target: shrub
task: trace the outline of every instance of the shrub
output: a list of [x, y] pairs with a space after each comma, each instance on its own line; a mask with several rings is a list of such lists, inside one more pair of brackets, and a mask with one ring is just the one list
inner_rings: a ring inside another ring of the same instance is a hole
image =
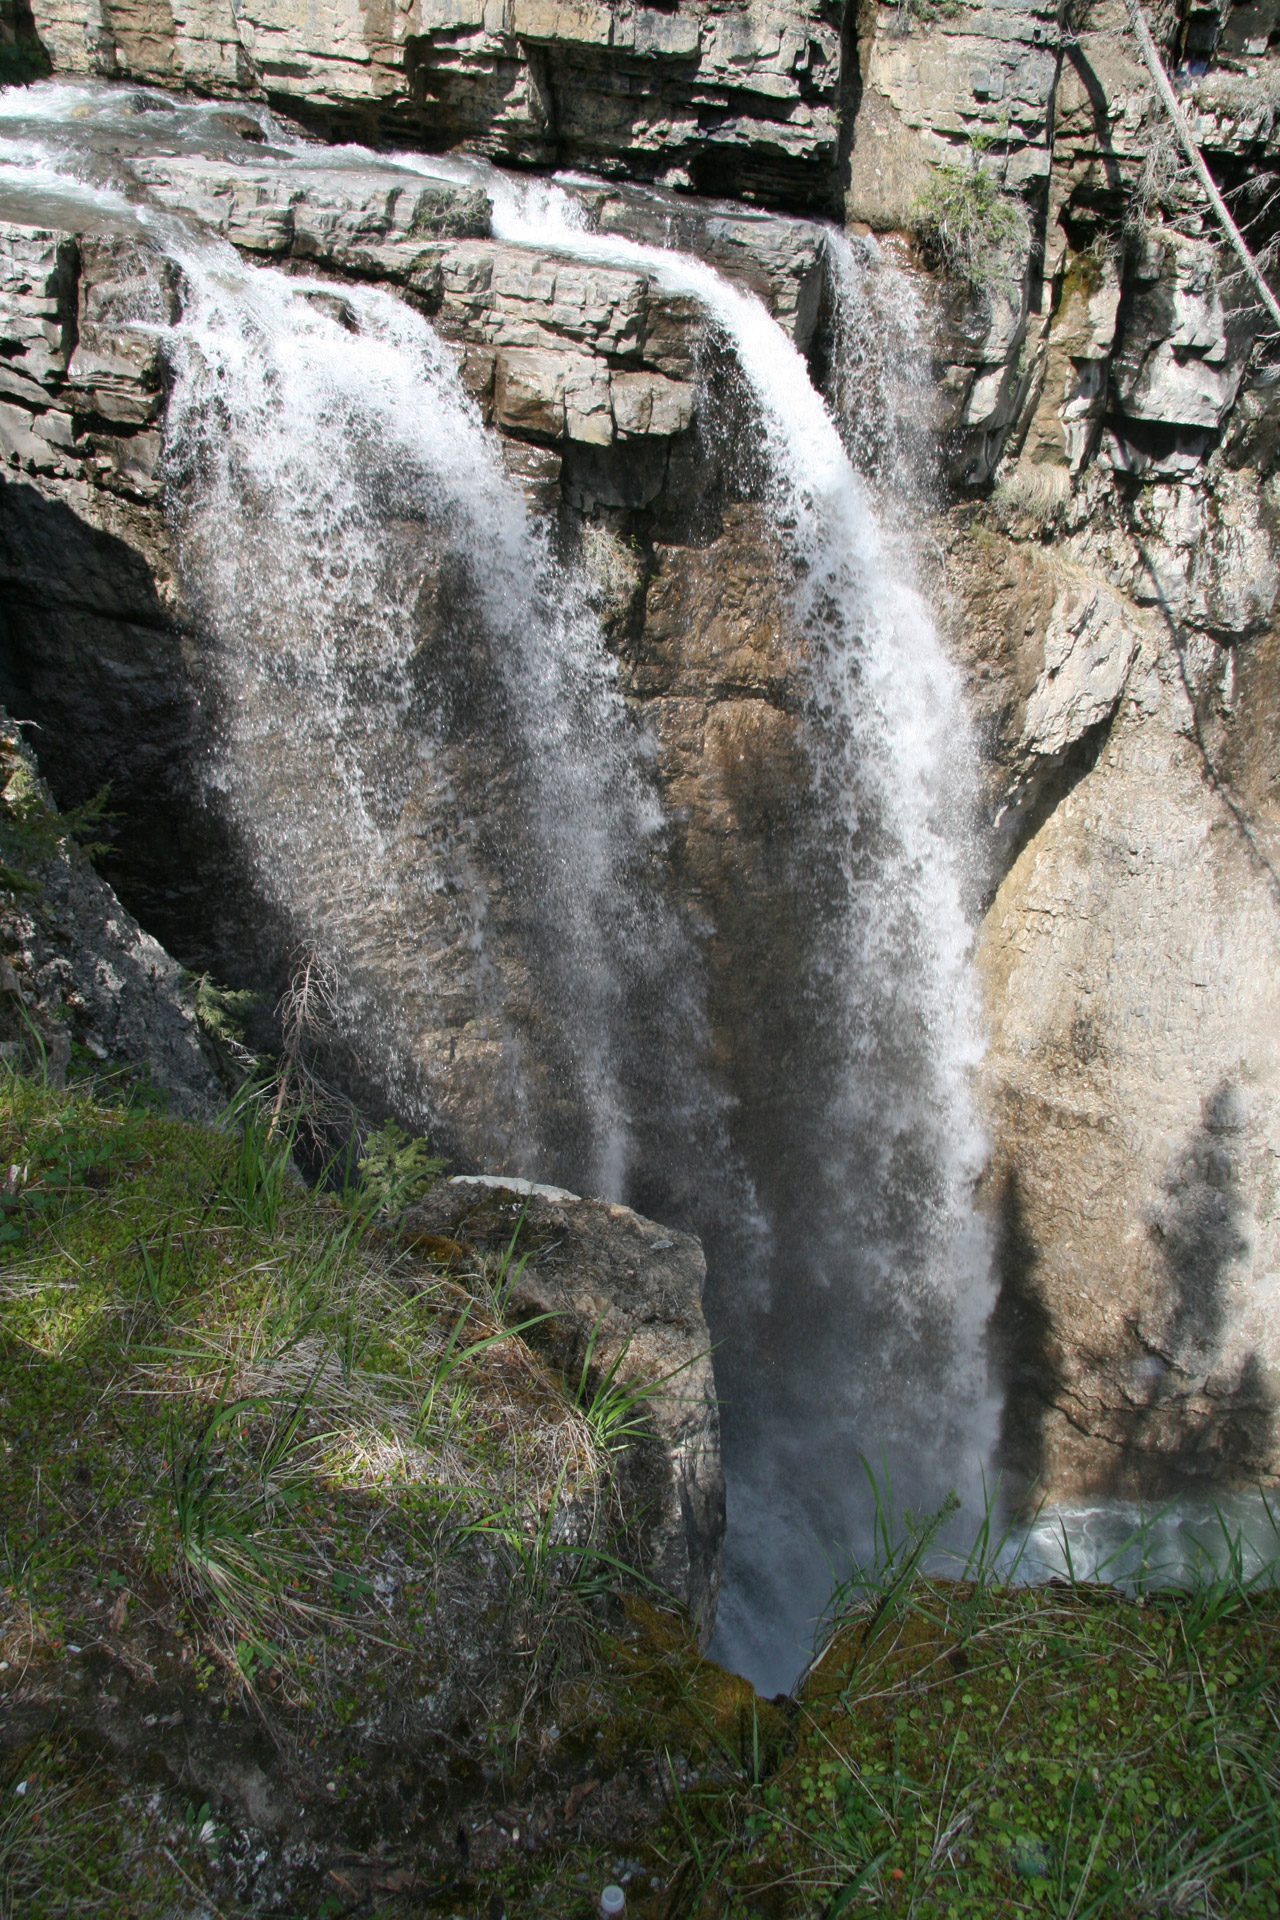
[[13, 893], [40, 893], [39, 869], [60, 854], [71, 840], [79, 841], [90, 856], [105, 850], [101, 844], [87, 839], [106, 819], [106, 788], [86, 804], [65, 813], [57, 812], [23, 752], [15, 733], [0, 731], [0, 888]]
[[1004, 190], [990, 172], [980, 164], [976, 151], [966, 165], [941, 164], [915, 201], [911, 216], [912, 231], [923, 250], [943, 269], [980, 291], [989, 291], [1014, 277], [1013, 257], [1020, 253], [1028, 237], [1028, 218], [1021, 204]]

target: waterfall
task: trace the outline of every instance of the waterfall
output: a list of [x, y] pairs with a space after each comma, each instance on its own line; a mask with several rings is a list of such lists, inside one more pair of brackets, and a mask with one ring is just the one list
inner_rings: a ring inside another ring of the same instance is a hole
[[[956, 1484], [973, 1500], [996, 1423], [981, 1342], [993, 1300], [989, 1237], [970, 1200], [985, 1148], [968, 1095], [981, 1044], [965, 894], [965, 859], [976, 816], [974, 750], [958, 682], [924, 601], [889, 554], [870, 497], [800, 352], [758, 299], [695, 258], [590, 230], [573, 196], [553, 183], [523, 184], [486, 173], [497, 235], [514, 243], [647, 272], [662, 287], [697, 298], [730, 348], [754, 398], [776, 525], [795, 566], [794, 616], [805, 638], [810, 685], [805, 728], [818, 825], [803, 850], [815, 899], [807, 977], [795, 983], [816, 1024], [801, 1086], [778, 1091], [786, 1127], [741, 1149], [774, 1231], [763, 1298], [723, 1271], [738, 1249], [724, 1250], [709, 1301], [724, 1408], [731, 1531], [716, 1652], [766, 1688], [789, 1684], [800, 1656], [793, 1627], [822, 1606], [832, 1552], [869, 1549], [871, 1513], [856, 1454], [883, 1455], [899, 1503], [934, 1503]], [[835, 293], [846, 303], [861, 297], [866, 281], [832, 235]], [[769, 1156], [796, 1158], [798, 1130], [806, 1159], [779, 1192]], [[846, 343], [866, 331], [847, 309], [836, 317]]]
[[[556, 559], [547, 530], [534, 524], [442, 341], [407, 303], [375, 288], [328, 283], [245, 263], [231, 248], [148, 202], [111, 142], [139, 95], [62, 86], [37, 90], [20, 139], [0, 142], [0, 190], [20, 212], [131, 234], [178, 267], [181, 311], [175, 320], [143, 277], [130, 321], [161, 335], [171, 379], [163, 474], [187, 617], [201, 633], [200, 693], [212, 719], [203, 790], [233, 834], [256, 900], [243, 917], [249, 940], [265, 925], [276, 968], [289, 953], [316, 956], [359, 1094], [426, 1129], [439, 1126], [442, 1092], [463, 1103], [490, 1165], [620, 1199], [669, 1135], [716, 1154], [717, 1102], [704, 1086], [697, 967], [655, 880], [664, 821], [581, 578]], [[463, 1027], [472, 1035], [469, 1058], [439, 1057], [438, 1034]], [[213, 108], [182, 107], [176, 133], [198, 140]]]
[[934, 424], [935, 401], [924, 305], [917, 284], [870, 235], [854, 237], [832, 230], [826, 236], [828, 268], [833, 291], [827, 396], [850, 462], [872, 489], [883, 529], [892, 537], [894, 520], [914, 519], [935, 493], [937, 440]]
[[[897, 1499], [927, 1504], [975, 1476], [994, 1429], [981, 1345], [991, 1299], [989, 1247], [970, 1200], [983, 1149], [967, 1088], [980, 1045], [965, 895], [974, 757], [957, 676], [841, 435], [839, 380], [853, 390], [873, 265], [828, 236], [838, 335], [834, 416], [802, 356], [759, 300], [695, 257], [592, 230], [571, 190], [550, 181], [514, 181], [477, 162], [362, 155], [363, 162], [484, 185], [497, 239], [643, 273], [661, 288], [696, 299], [749, 394], [770, 516], [808, 677], [801, 731], [811, 791], [787, 854], [798, 954], [779, 1048], [749, 1109], [729, 1097], [708, 1056], [703, 969], [693, 937], [663, 889], [664, 820], [650, 781], [644, 729], [627, 711], [583, 581], [527, 512], [432, 326], [391, 294], [254, 267], [128, 190], [71, 115], [62, 87], [0, 156], [0, 192], [10, 210], [30, 168], [68, 204], [90, 204], [158, 246], [181, 269], [181, 315], [138, 314], [162, 335], [174, 378], [166, 428], [166, 497], [215, 720], [206, 785], [235, 828], [274, 943], [318, 949], [330, 968], [365, 1088], [427, 1125], [441, 1091], [466, 1103], [492, 1164], [614, 1197], [644, 1193], [705, 1236], [730, 1496], [730, 1532], [717, 1652], [768, 1691], [791, 1682], [830, 1581], [828, 1557], [869, 1544], [869, 1504], [856, 1456], [886, 1453]], [[438, 1049], [447, 1032], [466, 1038], [457, 1058]]]
[[[615, 1199], [626, 1191], [637, 1147], [628, 1004], [682, 979], [678, 933], [645, 876], [662, 815], [643, 779], [609, 656], [575, 578], [553, 559], [432, 328], [400, 300], [366, 287], [343, 290], [185, 249], [179, 257], [189, 297], [173, 339], [167, 456], [189, 598], [217, 644], [224, 731], [215, 767], [262, 880], [301, 941], [325, 951], [340, 974], [369, 1072], [427, 1124], [432, 1115], [406, 1066], [413, 1056], [412, 1015], [424, 1025], [438, 993], [442, 937], [466, 951], [477, 1015], [491, 1027], [490, 1151], [509, 1170], [565, 1178]], [[535, 971], [538, 1027], [554, 1031], [554, 1082], [535, 1114], [527, 1042], [531, 1018], [513, 1019], [495, 967], [493, 877], [539, 906], [540, 922], [522, 928], [518, 965]], [[487, 731], [512, 794], [495, 846], [491, 804], [470, 793], [460, 740]], [[689, 993], [670, 1015], [696, 1048], [696, 1007]], [[452, 900], [442, 934], [441, 893]]]

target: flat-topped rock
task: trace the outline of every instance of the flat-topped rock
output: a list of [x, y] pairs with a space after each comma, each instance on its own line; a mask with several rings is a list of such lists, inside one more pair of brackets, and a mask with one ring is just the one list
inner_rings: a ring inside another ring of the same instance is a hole
[[154, 199], [249, 250], [269, 254], [293, 253], [337, 262], [354, 249], [488, 235], [491, 204], [482, 189], [422, 178], [398, 169], [302, 166], [292, 161], [237, 166], [215, 156], [139, 154], [130, 159], [131, 170], [148, 186]]

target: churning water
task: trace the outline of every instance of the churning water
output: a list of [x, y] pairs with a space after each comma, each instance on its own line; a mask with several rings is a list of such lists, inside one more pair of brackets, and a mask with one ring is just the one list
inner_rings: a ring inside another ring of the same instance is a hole
[[[837, 306], [832, 405], [763, 303], [694, 257], [592, 230], [569, 186], [511, 180], [479, 164], [345, 152], [345, 163], [467, 180], [490, 194], [495, 238], [542, 253], [631, 270], [696, 301], [748, 393], [767, 510], [808, 675], [801, 731], [811, 788], [782, 887], [798, 928], [785, 1004], [752, 1040], [750, 1096], [708, 1044], [703, 958], [666, 876], [664, 819], [649, 772], [652, 745], [622, 699], [586, 584], [528, 512], [431, 324], [391, 294], [248, 266], [232, 250], [154, 205], [129, 157], [146, 143], [122, 93], [54, 85], [7, 97], [0, 115], [0, 215], [134, 235], [177, 270], [139, 294], [134, 321], [162, 338], [172, 380], [166, 427], [167, 508], [218, 724], [206, 782], [236, 831], [253, 885], [288, 940], [318, 952], [330, 974], [364, 1084], [424, 1125], [453, 1079], [469, 1076], [490, 1165], [645, 1204], [704, 1233], [730, 1495], [730, 1529], [717, 1652], [768, 1690], [790, 1683], [829, 1582], [828, 1558], [868, 1545], [869, 1502], [858, 1454], [886, 1462], [899, 1502], [929, 1503], [974, 1480], [995, 1428], [981, 1341], [991, 1303], [989, 1246], [970, 1199], [982, 1152], [967, 1089], [979, 1049], [964, 871], [973, 829], [973, 752], [955, 672], [850, 456], [882, 443], [897, 409], [864, 405], [866, 329], [855, 310], [877, 268], [830, 235], [828, 280]], [[163, 102], [162, 151], [220, 151], [211, 109]], [[271, 164], [304, 171], [316, 154], [262, 114]]]

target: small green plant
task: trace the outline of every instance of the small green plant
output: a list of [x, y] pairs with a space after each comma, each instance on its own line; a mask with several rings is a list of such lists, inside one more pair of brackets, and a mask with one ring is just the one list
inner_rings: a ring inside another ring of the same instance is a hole
[[1020, 202], [1006, 192], [975, 148], [964, 165], [940, 164], [915, 200], [911, 213], [911, 227], [921, 248], [940, 268], [980, 292], [989, 294], [1016, 281], [1029, 231], [1027, 215]]
[[696, 1354], [662, 1376], [642, 1381], [619, 1377], [631, 1344], [629, 1338], [592, 1384], [593, 1363], [603, 1323], [603, 1316], [592, 1325], [574, 1394], [574, 1403], [603, 1453], [614, 1455], [624, 1452], [650, 1429], [645, 1416], [647, 1405], [668, 1383], [707, 1355]]
[[21, 1242], [34, 1226], [57, 1220], [92, 1188], [104, 1185], [116, 1151], [70, 1107], [60, 1112], [25, 1145], [23, 1161], [12, 1163], [0, 1177], [0, 1244]]
[[500, 1551], [517, 1597], [545, 1616], [554, 1613], [557, 1600], [566, 1597], [575, 1602], [594, 1600], [626, 1583], [653, 1585], [609, 1550], [602, 1540], [599, 1512], [574, 1513], [564, 1493], [568, 1467], [562, 1466], [545, 1507], [535, 1518], [517, 1503], [505, 1506], [463, 1526], [463, 1537], [486, 1539]]
[[248, 1418], [268, 1410], [261, 1398], [226, 1399], [231, 1373], [228, 1368], [213, 1412], [192, 1445], [184, 1453], [176, 1448], [171, 1471], [171, 1506], [182, 1570], [188, 1589], [225, 1621], [232, 1644], [242, 1638], [255, 1639], [284, 1602], [286, 1581], [293, 1568], [277, 1545], [261, 1532], [254, 1503], [235, 1485], [224, 1441]]
[[263, 1088], [251, 1082], [236, 1096], [226, 1116], [239, 1127], [239, 1144], [229, 1188], [231, 1198], [246, 1223], [268, 1234], [276, 1232], [287, 1182], [290, 1178], [293, 1151], [297, 1135], [297, 1116], [282, 1120], [279, 1102], [269, 1108]]
[[252, 1066], [256, 1058], [248, 1044], [247, 1033], [250, 1022], [265, 1013], [267, 1005], [266, 997], [254, 991], [223, 986], [206, 973], [195, 978], [193, 989], [193, 1006], [201, 1028], [247, 1070]]
[[227, 1829], [216, 1821], [206, 1800], [198, 1807], [189, 1803], [184, 1814], [184, 1825], [189, 1836], [193, 1842], [208, 1849], [213, 1853], [227, 1836]]
[[528, 1210], [529, 1202], [527, 1196], [511, 1238], [501, 1257], [490, 1288], [495, 1311], [499, 1313], [505, 1312], [512, 1290], [526, 1267], [530, 1254], [528, 1250], [516, 1262], [514, 1258], [517, 1244]]
[[898, 0], [897, 13], [897, 30], [900, 35], [909, 35], [913, 24], [927, 25], [940, 18], [955, 19], [963, 10], [960, 0]]
[[141, 1239], [138, 1244], [143, 1280], [154, 1310], [161, 1312], [168, 1305], [171, 1289], [170, 1264], [174, 1242], [174, 1236], [167, 1231], [161, 1235], [156, 1249]]
[[464, 1345], [463, 1338], [476, 1306], [475, 1301], [467, 1301], [462, 1307], [440, 1349], [431, 1362], [427, 1390], [420, 1404], [414, 1438], [421, 1439], [430, 1427], [441, 1395], [464, 1366], [482, 1353], [522, 1335], [553, 1316], [549, 1314], [537, 1315], [512, 1328], [502, 1327]]
[[106, 820], [106, 788], [83, 806], [60, 814], [50, 803], [42, 786], [11, 736], [0, 740], [0, 777], [5, 777], [0, 793], [0, 887], [15, 893], [40, 893], [39, 869], [73, 840], [90, 856], [105, 850], [103, 844], [89, 838]]
[[[860, 1644], [869, 1649], [884, 1622], [892, 1620], [902, 1605], [910, 1603], [914, 1586], [944, 1527], [961, 1508], [957, 1494], [950, 1491], [934, 1512], [918, 1515], [906, 1510], [899, 1527], [895, 1514], [887, 1462], [883, 1462], [883, 1484], [864, 1455], [858, 1455], [873, 1499], [873, 1556], [869, 1562], [854, 1561], [848, 1576], [835, 1584], [823, 1618], [828, 1638], [841, 1631], [853, 1615], [870, 1616]], [[980, 1560], [985, 1559], [985, 1544], [978, 1548]]]
[[372, 1203], [372, 1211], [399, 1213], [425, 1196], [443, 1172], [446, 1162], [432, 1154], [426, 1140], [408, 1135], [393, 1118], [367, 1136], [358, 1164], [360, 1179], [358, 1198], [361, 1204]]

